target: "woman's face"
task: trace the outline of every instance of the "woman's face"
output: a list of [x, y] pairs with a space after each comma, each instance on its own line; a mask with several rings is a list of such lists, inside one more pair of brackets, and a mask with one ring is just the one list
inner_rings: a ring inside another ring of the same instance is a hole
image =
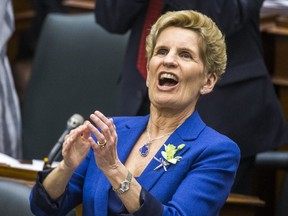
[[146, 84], [149, 90], [149, 95], [151, 103], [158, 108], [187, 109], [193, 108], [193, 111], [200, 94], [203, 90], [209, 79], [205, 77], [204, 69], [204, 65], [201, 59], [200, 60], [199, 38], [198, 34], [190, 30], [177, 27], [168, 27], [161, 32], [157, 40], [153, 54], [148, 66], [148, 74]]

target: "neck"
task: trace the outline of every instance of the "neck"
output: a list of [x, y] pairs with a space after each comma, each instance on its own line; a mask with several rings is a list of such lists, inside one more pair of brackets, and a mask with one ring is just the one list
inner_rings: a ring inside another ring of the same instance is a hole
[[149, 128], [147, 128], [148, 141], [147, 141], [150, 145], [154, 140], [158, 140], [170, 135], [171, 135], [172, 132], [166, 133], [163, 134], [156, 137], [153, 137], [151, 136]]
[[193, 112], [194, 110], [192, 111], [190, 110], [186, 112], [165, 112], [159, 111], [156, 109], [151, 109], [150, 118], [148, 122], [147, 128], [149, 129], [149, 134], [150, 132], [151, 137], [155, 137], [160, 136], [164, 134], [171, 133], [177, 129]]

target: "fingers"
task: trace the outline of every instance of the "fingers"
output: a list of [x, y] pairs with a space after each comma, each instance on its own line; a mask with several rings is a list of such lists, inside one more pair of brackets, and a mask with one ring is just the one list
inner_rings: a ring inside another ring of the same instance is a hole
[[83, 125], [85, 126], [85, 128], [83, 132], [82, 131], [82, 136], [86, 139], [88, 139], [90, 136], [90, 131], [88, 127], [88, 125], [91, 123], [89, 121], [85, 121]]
[[116, 136], [117, 136], [114, 123], [113, 124], [113, 120], [106, 117], [100, 112], [99, 111], [95, 111], [94, 113], [90, 115], [90, 119], [93, 121], [96, 126], [97, 127], [94, 127], [91, 125], [88, 126], [91, 131], [96, 137], [98, 141], [98, 143], [103, 144], [108, 141], [108, 142], [115, 141]]
[[68, 135], [66, 135], [64, 139], [66, 141], [62, 144], [65, 146], [69, 145], [70, 147], [71, 143], [72, 143], [76, 142], [79, 138], [88, 139], [90, 135], [90, 132], [87, 125], [87, 122], [74, 129], [72, 129]]

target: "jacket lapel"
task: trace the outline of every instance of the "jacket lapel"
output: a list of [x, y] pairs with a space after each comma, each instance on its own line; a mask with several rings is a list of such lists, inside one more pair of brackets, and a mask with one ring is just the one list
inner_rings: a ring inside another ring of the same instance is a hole
[[[196, 111], [167, 139], [166, 144], [172, 144], [176, 146], [184, 143], [185, 147], [177, 155], [184, 157], [186, 152], [193, 148], [193, 140], [197, 139], [197, 138], [206, 125], [201, 119], [197, 111]], [[138, 181], [146, 190], [150, 190], [157, 182], [160, 177], [165, 174], [165, 170], [161, 167], [160, 169], [154, 170], [160, 163], [156, 159], [152, 159], [152, 160], [148, 165], [141, 175], [138, 179]], [[164, 151], [164, 144], [160, 149], [155, 156], [157, 159], [162, 158], [161, 151]]]
[[141, 117], [138, 118], [137, 121], [133, 120], [129, 121], [126, 123], [124, 128], [119, 129], [119, 131], [117, 131], [119, 139], [118, 138], [118, 143], [117, 148], [118, 156], [122, 163], [126, 163], [125, 162], [131, 151], [134, 145], [140, 136], [146, 128], [148, 122], [149, 116], [148, 114], [147, 116]]

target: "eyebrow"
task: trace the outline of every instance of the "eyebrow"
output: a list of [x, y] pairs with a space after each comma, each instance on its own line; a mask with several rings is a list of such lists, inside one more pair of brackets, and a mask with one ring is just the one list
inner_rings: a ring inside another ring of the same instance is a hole
[[[181, 50], [179, 51], [185, 51], [192, 52], [193, 55], [197, 55], [197, 53], [193, 50], [189, 48], [185, 47], [179, 47], [181, 48], [177, 48], [177, 51]], [[161, 45], [157, 46], [157, 44], [154, 48], [154, 50], [157, 50], [163, 48], [169, 49], [167, 48], [169, 47], [165, 45]]]

